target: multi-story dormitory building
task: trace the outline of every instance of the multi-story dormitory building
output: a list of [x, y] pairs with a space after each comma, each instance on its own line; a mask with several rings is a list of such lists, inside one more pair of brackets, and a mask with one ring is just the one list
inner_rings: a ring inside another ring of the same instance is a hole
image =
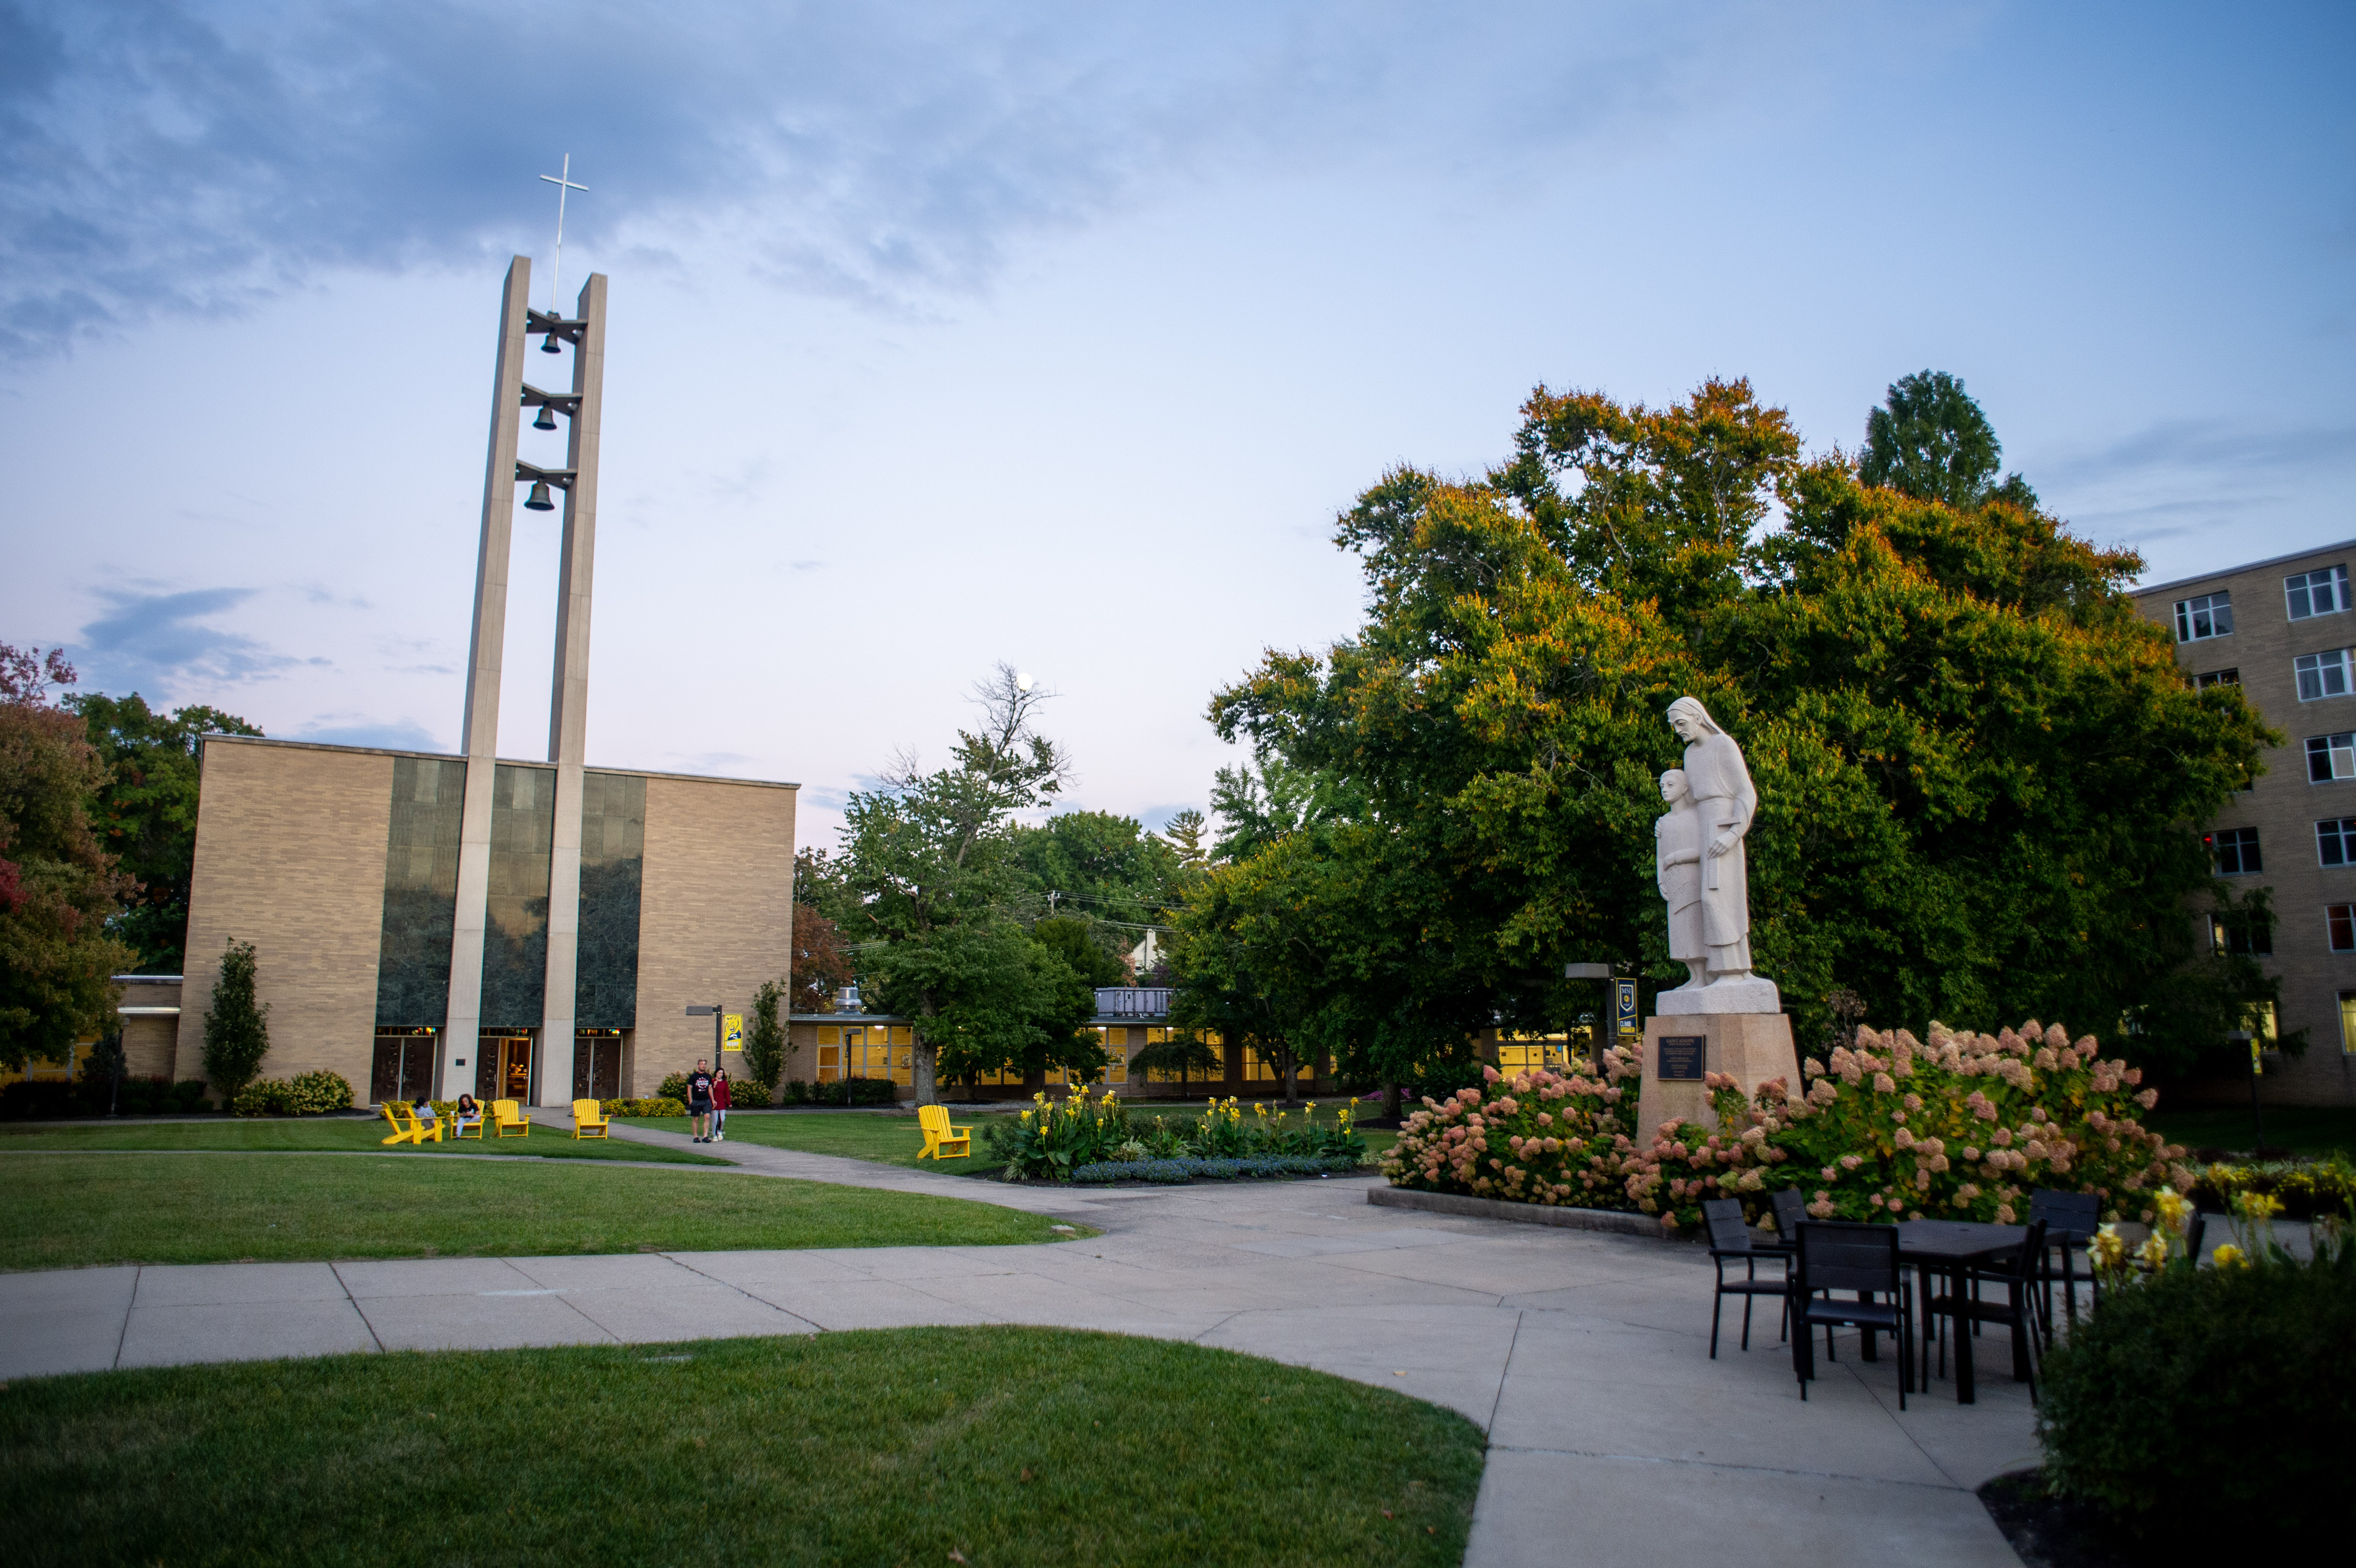
[[2269, 887], [2276, 919], [2270, 931], [2242, 932], [2201, 915], [2201, 941], [2248, 950], [2283, 981], [2275, 1032], [2306, 1029], [2309, 1044], [2303, 1059], [2266, 1056], [2264, 1096], [2268, 1102], [2356, 1104], [2356, 613], [2351, 612], [2350, 566], [2356, 561], [2356, 541], [2272, 559], [2142, 589], [2135, 595], [2144, 614], [2174, 629], [2179, 662], [2196, 686], [2233, 684], [2286, 742], [2266, 752], [2251, 790], [2233, 797], [2206, 834], [2216, 871], [2232, 883]]

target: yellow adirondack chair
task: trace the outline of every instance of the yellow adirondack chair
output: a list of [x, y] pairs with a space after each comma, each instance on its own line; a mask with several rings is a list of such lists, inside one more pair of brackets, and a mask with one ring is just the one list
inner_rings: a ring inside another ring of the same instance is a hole
[[409, 1144], [421, 1146], [424, 1141], [443, 1142], [443, 1128], [439, 1118], [430, 1124], [423, 1122], [407, 1103], [385, 1103], [380, 1109], [393, 1129], [392, 1135], [380, 1140], [383, 1145]]
[[592, 1097], [573, 1101], [573, 1136], [576, 1140], [584, 1137], [606, 1138], [608, 1135], [609, 1120], [602, 1113], [600, 1103]]
[[918, 1107], [918, 1120], [926, 1144], [917, 1157], [937, 1159], [970, 1157], [970, 1125], [953, 1126], [946, 1110], [938, 1105], [926, 1105]]
[[451, 1125], [450, 1138], [454, 1141], [470, 1138], [479, 1141], [483, 1137], [486, 1119], [478, 1105], [470, 1121], [462, 1121], [455, 1111], [450, 1118]]
[[519, 1102], [509, 1099], [501, 1099], [491, 1103], [492, 1122], [498, 1137], [502, 1138], [511, 1135], [528, 1136], [530, 1125], [530, 1117], [522, 1114]]

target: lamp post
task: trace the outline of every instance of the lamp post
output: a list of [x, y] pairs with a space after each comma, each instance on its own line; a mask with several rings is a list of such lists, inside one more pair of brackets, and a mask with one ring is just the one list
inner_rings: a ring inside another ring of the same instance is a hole
[[714, 1052], [712, 1060], [716, 1070], [721, 1051], [723, 1022], [722, 1006], [717, 1004], [708, 1006], [691, 1005], [685, 1007], [684, 1015], [688, 1017], [710, 1016], [713, 1019], [714, 1039]]

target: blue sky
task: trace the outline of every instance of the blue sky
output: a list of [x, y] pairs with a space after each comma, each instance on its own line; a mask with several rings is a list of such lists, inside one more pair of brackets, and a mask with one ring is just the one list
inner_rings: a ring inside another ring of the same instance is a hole
[[[1203, 707], [1267, 646], [1322, 646], [1355, 624], [1359, 580], [1329, 540], [1331, 517], [1393, 462], [1472, 473], [1506, 452], [1520, 400], [1539, 382], [1660, 402], [1715, 374], [1747, 375], [1818, 447], [1853, 446], [1888, 381], [1929, 367], [1962, 375], [2028, 478], [2085, 536], [2144, 550], [2155, 580], [2352, 537], [2356, 16], [2343, 6], [1104, 5], [192, 5], [0, 0], [0, 507], [12, 570], [0, 577], [0, 639], [69, 645], [91, 688], [215, 703], [282, 735], [452, 748], [458, 730], [498, 282], [511, 251], [534, 254], [544, 304], [558, 160], [592, 188], [568, 208], [566, 294], [592, 267], [613, 279], [590, 760], [804, 782], [806, 841], [830, 842], [835, 805], [906, 746], [939, 759], [971, 681], [1005, 658], [1058, 690], [1048, 721], [1078, 759], [1077, 803], [1147, 817], [1204, 802], [1221, 748]], [[521, 514], [517, 529], [502, 752], [540, 754], [556, 581], [554, 524]]]

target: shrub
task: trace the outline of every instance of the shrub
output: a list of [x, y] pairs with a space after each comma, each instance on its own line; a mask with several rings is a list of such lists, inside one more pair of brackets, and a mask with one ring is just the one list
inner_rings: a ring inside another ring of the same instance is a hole
[[2230, 1210], [2235, 1196], [2254, 1192], [2276, 1199], [2286, 1212], [2299, 1217], [2335, 1215], [2356, 1219], [2356, 1165], [2336, 1154], [2325, 1159], [2309, 1162], [2275, 1162], [2239, 1166], [2217, 1163], [2198, 1170], [2194, 1193], [2219, 1210]]
[[284, 1080], [259, 1079], [247, 1083], [238, 1093], [232, 1103], [234, 1114], [240, 1116], [287, 1115], [294, 1114], [294, 1100], [292, 1086]]
[[[126, 1116], [186, 1114], [205, 1108], [204, 1083], [200, 1081], [187, 1081], [177, 1083], [159, 1076], [123, 1079], [117, 1102], [120, 1113]], [[93, 1115], [103, 1111], [102, 1098], [92, 1107]], [[102, 1095], [103, 1085], [98, 1086]]]
[[894, 1103], [896, 1099], [896, 1086], [887, 1080], [860, 1079], [815, 1083], [793, 1079], [781, 1085], [783, 1104], [830, 1105], [851, 1107]]
[[290, 1082], [289, 1088], [293, 1113], [298, 1115], [322, 1115], [349, 1108], [354, 1101], [354, 1092], [349, 1083], [333, 1072], [322, 1070], [298, 1075]]
[[676, 1101], [684, 1104], [688, 1098], [686, 1074], [682, 1072], [673, 1072], [663, 1078], [658, 1087], [657, 1097]]
[[1603, 1075], [1541, 1070], [1505, 1079], [1489, 1068], [1484, 1087], [1467, 1087], [1409, 1115], [1382, 1168], [1396, 1185], [1548, 1204], [1575, 1204], [1657, 1213], [1668, 1228], [1696, 1223], [1703, 1199], [1739, 1196], [1756, 1213], [1769, 1186], [1801, 1185], [1816, 1217], [1869, 1220], [1925, 1216], [2009, 1222], [2030, 1187], [2075, 1188], [2103, 1195], [2111, 1212], [2148, 1221], [2150, 1195], [2162, 1188], [2188, 1190], [2193, 1178], [2176, 1148], [2136, 1121], [2158, 1098], [2122, 1061], [2102, 1061], [2092, 1036], [2071, 1045], [2063, 1030], [2032, 1023], [1996, 1037], [1954, 1035], [1934, 1022], [1927, 1049], [1904, 1029], [1885, 1036], [1860, 1027], [1856, 1048], [1836, 1047], [1829, 1069], [1810, 1059], [1806, 1095], [1794, 1100], [1781, 1079], [1762, 1085], [1749, 1104], [1730, 1077], [1707, 1076], [1716, 1127], [1671, 1119], [1644, 1138], [1635, 1126], [1638, 1060], [1624, 1047], [1603, 1051]]
[[202, 1059], [207, 1077], [228, 1100], [241, 1099], [240, 1092], [252, 1081], [269, 1050], [267, 1021], [269, 1005], [256, 1003], [257, 954], [254, 944], [230, 942], [224, 949], [216, 983], [203, 1024]]
[[2268, 1538], [2290, 1541], [2315, 1535], [2346, 1514], [2338, 1488], [2344, 1464], [2338, 1439], [2356, 1418], [2356, 1364], [2346, 1352], [2356, 1340], [2356, 1247], [2326, 1227], [2311, 1264], [2261, 1253], [2247, 1267], [2166, 1267], [2137, 1285], [2107, 1290], [2094, 1313], [2047, 1360], [2038, 1427], [2055, 1490], [2106, 1506], [2133, 1524], [2179, 1528], [2187, 1498], [2201, 1498], [2200, 1514], [2244, 1526], [2265, 1520]]
[[78, 1085], [61, 1081], [22, 1080], [0, 1087], [0, 1119], [47, 1119], [88, 1114], [76, 1096]]
[[644, 1117], [676, 1117], [687, 1115], [684, 1104], [675, 1097], [659, 1096], [648, 1098], [617, 1098], [601, 1101], [601, 1112], [605, 1116]]

